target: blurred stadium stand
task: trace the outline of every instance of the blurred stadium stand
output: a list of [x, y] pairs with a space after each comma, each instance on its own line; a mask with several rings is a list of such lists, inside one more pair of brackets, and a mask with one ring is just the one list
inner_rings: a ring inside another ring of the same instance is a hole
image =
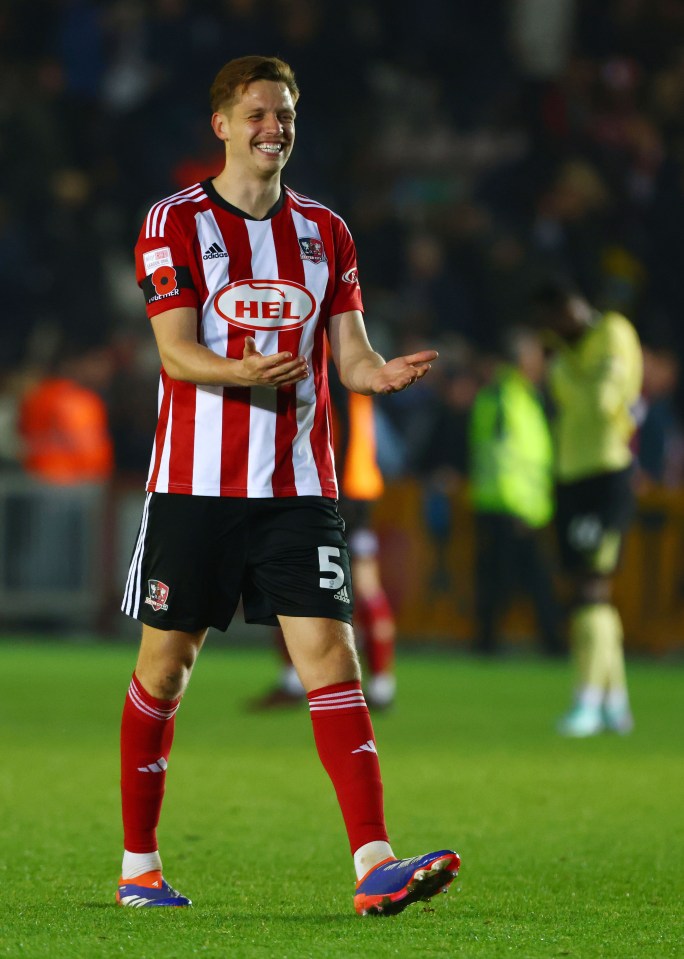
[[[407, 525], [386, 535], [414, 543], [422, 570], [439, 560], [437, 585], [450, 563], [455, 594], [432, 603], [429, 590], [399, 612], [404, 635], [466, 635], [469, 514], [461, 507], [424, 514], [425, 491], [445, 485], [458, 500], [464, 477], [464, 426], [474, 391], [487, 377], [500, 333], [526, 319], [529, 284], [550, 269], [572, 274], [596, 305], [621, 309], [634, 321], [647, 348], [647, 375], [640, 417], [640, 489], [648, 505], [625, 556], [623, 597], [630, 641], [638, 646], [648, 632], [659, 649], [681, 641], [663, 623], [679, 607], [684, 591], [676, 570], [681, 534], [680, 489], [684, 481], [682, 385], [679, 368], [684, 342], [684, 4], [671, 0], [231, 0], [34, 0], [0, 4], [0, 464], [11, 486], [21, 466], [15, 416], [24, 392], [75, 346], [98, 352], [98, 367], [89, 385], [106, 401], [117, 467], [110, 490], [142, 490], [155, 417], [157, 355], [133, 274], [132, 248], [149, 204], [221, 168], [221, 152], [209, 129], [208, 87], [217, 69], [230, 57], [257, 52], [278, 54], [293, 63], [302, 91], [296, 147], [285, 182], [331, 206], [345, 217], [357, 241], [369, 334], [386, 355], [429, 344], [440, 349], [440, 361], [422, 387], [379, 402], [380, 446], [391, 484], [378, 521], [394, 506]], [[26, 536], [35, 572], [62, 555], [76, 570], [86, 554], [95, 566], [107, 562], [105, 591], [117, 592], [135, 531], [121, 532], [122, 559], [97, 556], [91, 541], [65, 548], [48, 537], [47, 559], [29, 527], [46, 533], [46, 506], [36, 502], [8, 515], [4, 498], [0, 545], [6, 559]], [[5, 565], [0, 622], [36, 608]], [[661, 558], [637, 575], [629, 552], [649, 548]], [[648, 586], [654, 615], [627, 611]], [[80, 529], [87, 540], [95, 516], [84, 498]], [[451, 525], [420, 552], [430, 529], [448, 520]]]

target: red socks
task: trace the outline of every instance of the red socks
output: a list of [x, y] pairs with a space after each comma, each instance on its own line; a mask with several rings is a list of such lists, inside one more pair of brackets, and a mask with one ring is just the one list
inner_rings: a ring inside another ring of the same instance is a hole
[[[329, 686], [312, 691], [308, 695], [315, 741], [321, 761], [333, 783], [346, 827], [352, 853], [368, 842], [388, 841], [384, 819], [382, 782], [370, 717], [359, 681], [353, 681]], [[125, 849], [136, 854], [157, 850], [156, 832], [164, 793], [167, 763], [173, 739], [175, 716], [180, 700], [166, 701], [158, 700], [146, 693], [134, 673], [125, 702], [121, 730], [121, 783]]]
[[165, 701], [155, 699], [146, 692], [134, 673], [124, 705], [121, 729], [121, 784], [124, 833], [124, 847], [128, 852], [144, 853], [157, 850], [156, 828], [158, 824], [165, 787], [166, 769], [174, 733], [175, 715], [181, 700]]
[[384, 591], [380, 591], [368, 598], [355, 595], [355, 615], [363, 635], [363, 646], [370, 676], [394, 672], [395, 624], [391, 607]]
[[334, 786], [346, 827], [352, 853], [368, 842], [388, 840], [384, 818], [382, 782], [370, 716], [359, 681], [353, 681], [331, 685], [308, 692], [314, 736], [320, 759]]

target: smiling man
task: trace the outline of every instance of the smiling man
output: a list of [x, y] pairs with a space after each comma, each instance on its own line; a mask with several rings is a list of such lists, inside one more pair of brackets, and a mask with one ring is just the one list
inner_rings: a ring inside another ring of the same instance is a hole
[[326, 207], [281, 185], [281, 173], [293, 149], [298, 89], [290, 66], [275, 58], [253, 56], [230, 61], [218, 73], [211, 90], [213, 131], [225, 145], [225, 167], [218, 176], [154, 204], [144, 222], [136, 248], [137, 277], [144, 294], [162, 362], [158, 420], [141, 524], [126, 585], [122, 610], [143, 622], [140, 651], [124, 707], [121, 736], [121, 776], [125, 850], [117, 901], [126, 906], [189, 906], [191, 901], [165, 882], [156, 837], [177, 710], [209, 627], [226, 630], [241, 598], [246, 622], [279, 625], [308, 698], [318, 754], [335, 787], [357, 873], [356, 912], [392, 914], [447, 887], [457, 873], [460, 858], [449, 849], [402, 861], [393, 855], [384, 821], [382, 784], [374, 734], [362, 690], [352, 627], [353, 597], [344, 524], [338, 512], [326, 354], [328, 342], [341, 382], [351, 391], [368, 395], [404, 390], [427, 373], [437, 354], [430, 350], [386, 361], [370, 347], [365, 331], [353, 240], [342, 219]]

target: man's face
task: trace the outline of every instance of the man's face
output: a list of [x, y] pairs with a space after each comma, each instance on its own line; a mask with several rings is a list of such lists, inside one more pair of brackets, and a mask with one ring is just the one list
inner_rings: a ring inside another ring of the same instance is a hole
[[220, 113], [214, 115], [214, 128], [220, 138], [226, 141], [228, 159], [232, 167], [245, 174], [251, 174], [261, 179], [269, 179], [280, 174], [291, 153], [295, 136], [295, 109], [291, 94], [285, 84], [266, 80], [259, 80], [251, 83], [237, 100]]

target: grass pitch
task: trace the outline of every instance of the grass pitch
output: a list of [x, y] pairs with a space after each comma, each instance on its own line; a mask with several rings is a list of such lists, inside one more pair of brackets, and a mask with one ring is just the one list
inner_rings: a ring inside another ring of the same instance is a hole
[[120, 825], [118, 801], [118, 737], [120, 713], [135, 654], [132, 647], [8, 641], [0, 642], [0, 957], [183, 959], [194, 956], [278, 959], [385, 959], [401, 957], [633, 959], [684, 957], [683, 666], [631, 662], [630, 677], [637, 727], [632, 736], [563, 742], [553, 732], [553, 722], [568, 700], [568, 664], [515, 659], [484, 663], [446, 654], [404, 654], [399, 661], [400, 698], [394, 711], [374, 717], [385, 784], [388, 823], [397, 855], [404, 856], [452, 845], [463, 855], [462, 871], [448, 895], [389, 919], [357, 918], [352, 911], [353, 872], [332, 788], [317, 760], [306, 709], [266, 714], [247, 713], [243, 703], [271, 681], [276, 667], [269, 651], [205, 649], [179, 714], [160, 835], [167, 879], [196, 902], [191, 910], [124, 910], [113, 905], [120, 860]]

